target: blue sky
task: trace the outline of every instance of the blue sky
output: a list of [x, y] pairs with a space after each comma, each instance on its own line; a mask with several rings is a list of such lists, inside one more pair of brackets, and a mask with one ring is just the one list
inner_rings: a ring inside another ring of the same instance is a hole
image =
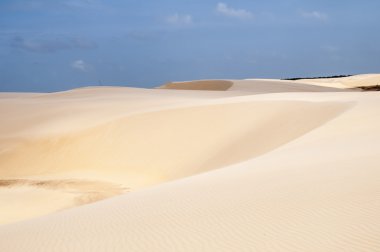
[[199, 79], [246, 78], [260, 77], [275, 78], [380, 72], [380, 1], [374, 0], [319, 1], [297, 0], [239, 0], [235, 1], [189, 0], [46, 0], [0, 0], [0, 91], [55, 91], [90, 85], [115, 85], [151, 87], [170, 81]]

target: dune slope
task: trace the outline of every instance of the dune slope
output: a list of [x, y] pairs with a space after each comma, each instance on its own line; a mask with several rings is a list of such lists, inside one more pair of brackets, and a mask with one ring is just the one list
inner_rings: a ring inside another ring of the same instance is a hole
[[[4, 183], [13, 179], [39, 180], [41, 184], [52, 180], [69, 187], [65, 182], [71, 179], [89, 181], [102, 181], [113, 184], [110, 188], [111, 192], [120, 187], [116, 192], [123, 192], [122, 187], [134, 190], [144, 187], [210, 170], [246, 160], [265, 153], [297, 138], [332, 119], [350, 107], [351, 103], [325, 103], [293, 101], [266, 102], [244, 101], [235, 98], [226, 102], [220, 99], [216, 102], [195, 106], [134, 114], [115, 119], [108, 118], [103, 124], [93, 119], [98, 125], [86, 128], [67, 127], [60, 135], [55, 131], [48, 135], [40, 136], [40, 130], [36, 131], [34, 137], [29, 136], [13, 142], [14, 147], [7, 147], [0, 155], [0, 174]], [[4, 221], [21, 220], [24, 209], [28, 218], [32, 216], [28, 208], [13, 209], [8, 205], [2, 209]], [[62, 208], [62, 203], [58, 200], [58, 209], [78, 205], [77, 192]], [[60, 124], [61, 117], [57, 121], [44, 122], [42, 126]], [[47, 189], [37, 185], [33, 189]], [[13, 188], [21, 183], [12, 183]], [[41, 204], [41, 209], [45, 208], [47, 204]], [[92, 190], [99, 190], [95, 185]], [[48, 209], [55, 204], [50, 203]], [[57, 193], [56, 189], [51, 193]]]

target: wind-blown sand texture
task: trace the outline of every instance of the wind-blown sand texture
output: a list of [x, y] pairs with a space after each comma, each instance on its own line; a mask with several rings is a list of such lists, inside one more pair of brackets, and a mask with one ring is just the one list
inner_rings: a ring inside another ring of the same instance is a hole
[[364, 92], [351, 88], [368, 85], [380, 82], [380, 75], [362, 75], [338, 79], [294, 81], [266, 80], [212, 80], [170, 83], [155, 89], [147, 89], [116, 87], [90, 87], [55, 93], [38, 94], [0, 93], [0, 226], [0, 251], [303, 251], [380, 251], [380, 92]]

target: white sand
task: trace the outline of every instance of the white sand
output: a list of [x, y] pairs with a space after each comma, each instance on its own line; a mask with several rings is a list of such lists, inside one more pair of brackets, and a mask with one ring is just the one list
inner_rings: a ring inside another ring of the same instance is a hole
[[[154, 90], [110, 87], [94, 87], [49, 94], [23, 95], [0, 95], [0, 222], [0, 251], [380, 251], [380, 92], [345, 92], [332, 88], [335, 84], [318, 86], [294, 82], [271, 80], [212, 81], [203, 87], [202, 81], [177, 83]], [[364, 75], [355, 84], [355, 76], [345, 80], [346, 86], [355, 87], [365, 83]], [[367, 75], [371, 82], [376, 82], [373, 75]], [[119, 194], [123, 195], [95, 202]]]
[[363, 74], [361, 75], [357, 75], [348, 77], [340, 78], [315, 79], [307, 79], [297, 80], [296, 82], [300, 83], [304, 83], [321, 86], [327, 87], [340, 88], [354, 88], [362, 86], [373, 86], [380, 85], [380, 74]]

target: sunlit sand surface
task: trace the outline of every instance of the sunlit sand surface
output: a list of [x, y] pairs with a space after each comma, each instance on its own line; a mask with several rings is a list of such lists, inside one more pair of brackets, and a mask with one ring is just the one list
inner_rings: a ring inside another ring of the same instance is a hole
[[380, 92], [363, 92], [359, 87], [380, 85], [380, 75], [372, 74], [332, 79], [308, 79], [293, 81], [250, 79], [246, 80], [206, 80], [168, 83], [156, 89], [116, 87], [89, 87], [54, 93], [0, 93], [0, 251], [293, 251], [380, 251]]

